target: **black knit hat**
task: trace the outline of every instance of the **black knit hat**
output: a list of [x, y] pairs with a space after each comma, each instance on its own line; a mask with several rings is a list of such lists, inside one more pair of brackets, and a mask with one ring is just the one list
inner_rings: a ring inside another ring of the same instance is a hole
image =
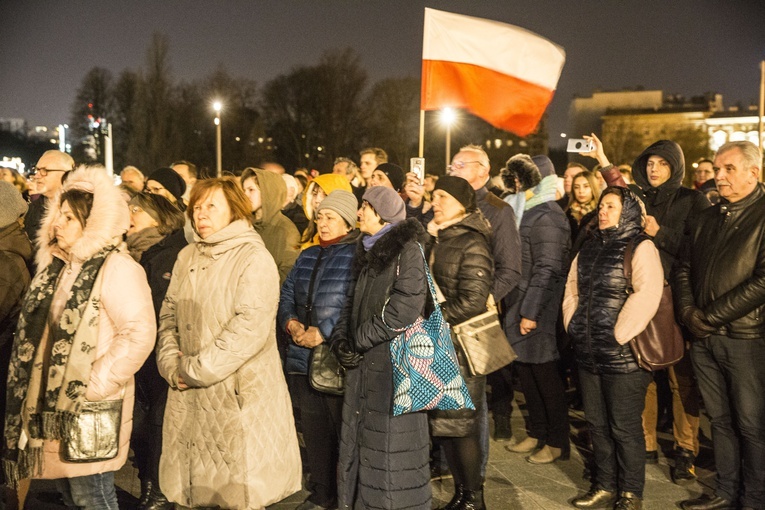
[[186, 183], [180, 175], [170, 168], [161, 168], [156, 170], [149, 176], [147, 180], [153, 180], [158, 182], [170, 192], [176, 199], [179, 204], [183, 203], [182, 197], [186, 189]]
[[405, 173], [401, 167], [392, 163], [383, 163], [374, 168], [384, 173], [390, 181], [395, 191], [400, 191], [405, 181]]
[[473, 212], [476, 208], [476, 199], [474, 190], [467, 180], [454, 176], [445, 175], [439, 178], [434, 187], [434, 192], [437, 190], [442, 190], [447, 193], [460, 202], [468, 213]]

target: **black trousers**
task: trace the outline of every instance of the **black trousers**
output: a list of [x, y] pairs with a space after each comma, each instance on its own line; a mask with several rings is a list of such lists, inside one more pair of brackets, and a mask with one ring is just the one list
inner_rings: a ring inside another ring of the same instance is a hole
[[565, 392], [558, 368], [558, 361], [553, 361], [539, 364], [516, 362], [514, 368], [518, 375], [525, 398], [529, 417], [528, 424], [530, 436], [543, 441], [549, 446], [565, 450], [569, 449], [569, 437], [568, 411], [565, 399]]
[[319, 392], [312, 388], [306, 375], [296, 374], [288, 374], [287, 381], [294, 408], [299, 409], [302, 433], [305, 447], [303, 460], [309, 471], [310, 477], [307, 489], [311, 494], [308, 499], [319, 506], [332, 507], [337, 501], [337, 468], [340, 432], [342, 423], [342, 413], [343, 397]]

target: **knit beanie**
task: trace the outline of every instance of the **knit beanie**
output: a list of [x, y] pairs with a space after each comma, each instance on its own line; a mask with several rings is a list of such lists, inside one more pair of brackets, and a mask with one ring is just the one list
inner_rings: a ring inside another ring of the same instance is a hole
[[460, 202], [468, 213], [473, 212], [476, 208], [476, 203], [475, 192], [471, 185], [464, 178], [446, 175], [439, 178], [435, 185], [434, 190], [441, 190], [447, 193]]
[[391, 223], [397, 223], [406, 219], [406, 212], [403, 200], [396, 191], [384, 186], [377, 186], [367, 189], [362, 198], [362, 199], [370, 204], [383, 221]]
[[335, 190], [330, 193], [320, 204], [318, 208], [317, 213], [325, 209], [329, 209], [338, 213], [352, 229], [356, 224], [358, 202], [354, 194], [344, 190]]
[[543, 155], [536, 155], [531, 158], [536, 165], [539, 170], [542, 177], [543, 178], [547, 177], [556, 173], [552, 161], [547, 156]]
[[160, 168], [152, 173], [147, 180], [153, 180], [158, 182], [170, 192], [176, 199], [179, 203], [183, 203], [182, 197], [186, 189], [186, 183], [180, 176], [180, 175], [170, 168]]
[[375, 170], [378, 170], [384, 173], [390, 181], [395, 191], [400, 191], [405, 181], [405, 173], [401, 167], [391, 163], [383, 163], [378, 165]]
[[6, 181], [0, 181], [0, 228], [4, 228], [16, 221], [27, 212], [28, 207], [21, 194], [14, 185]]

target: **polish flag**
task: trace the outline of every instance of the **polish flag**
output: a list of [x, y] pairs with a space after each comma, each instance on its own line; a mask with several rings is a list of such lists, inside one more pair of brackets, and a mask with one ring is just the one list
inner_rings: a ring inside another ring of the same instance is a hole
[[508, 24], [426, 8], [424, 28], [421, 102], [421, 110], [433, 110], [449, 107], [464, 108], [498, 128], [524, 136], [534, 131], [553, 96], [565, 61], [565, 53], [563, 48], [527, 30]]

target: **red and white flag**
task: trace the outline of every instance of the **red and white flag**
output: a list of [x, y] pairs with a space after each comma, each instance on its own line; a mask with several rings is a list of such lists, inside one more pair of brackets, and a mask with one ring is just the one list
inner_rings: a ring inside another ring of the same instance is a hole
[[421, 101], [421, 110], [432, 110], [448, 107], [463, 108], [499, 128], [524, 136], [533, 132], [552, 98], [565, 61], [565, 52], [561, 47], [538, 35], [513, 25], [426, 8], [424, 27]]

